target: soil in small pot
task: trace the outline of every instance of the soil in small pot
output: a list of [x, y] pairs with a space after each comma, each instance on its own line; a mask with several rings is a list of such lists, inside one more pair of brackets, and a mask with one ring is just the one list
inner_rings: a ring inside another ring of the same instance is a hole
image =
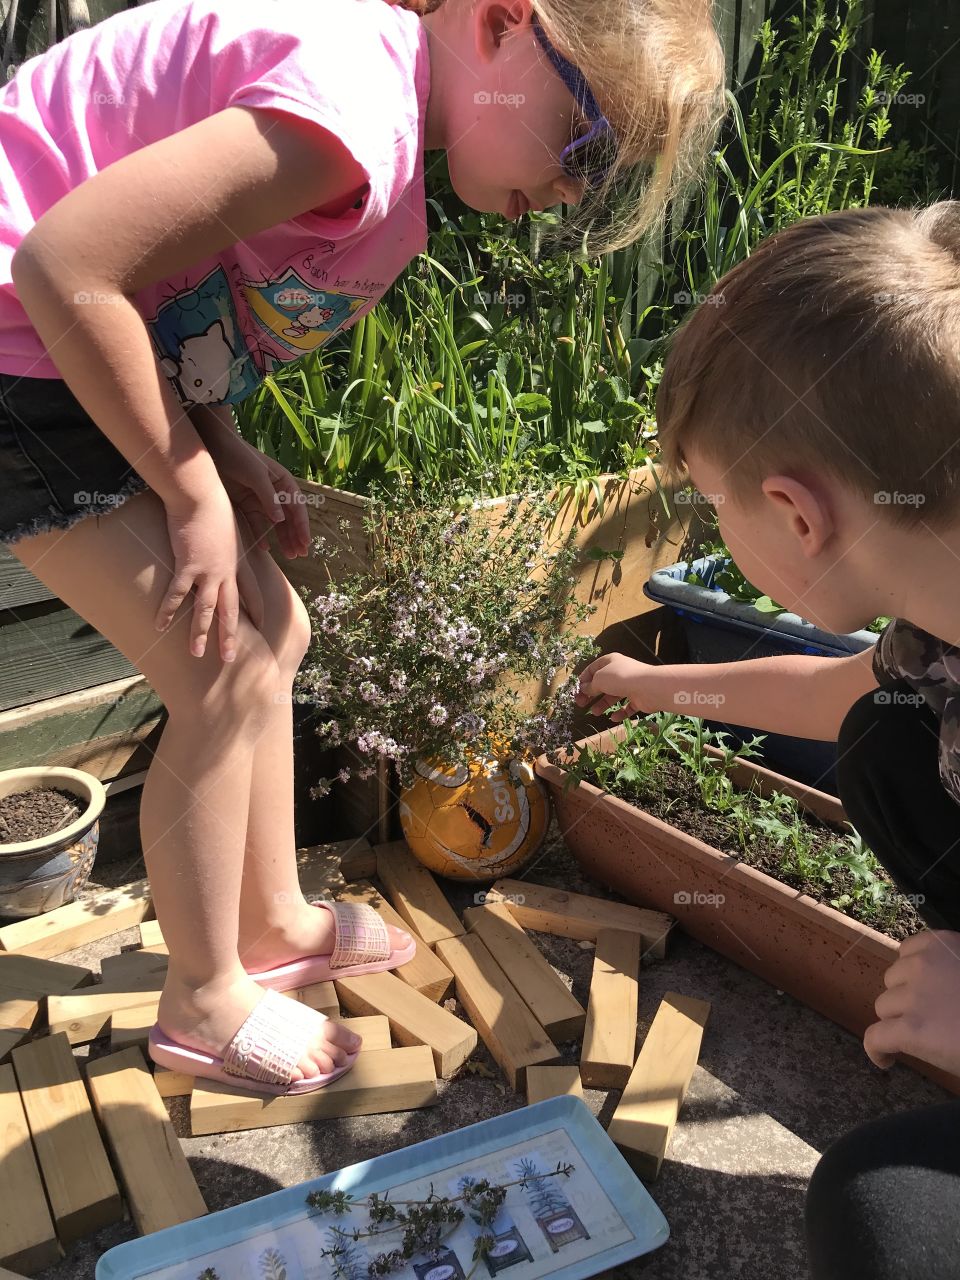
[[84, 809], [74, 794], [55, 787], [40, 787], [15, 793], [0, 798], [0, 851], [4, 844], [12, 844], [43, 838], [65, 828], [80, 817]]
[[[781, 843], [752, 827], [744, 848], [735, 822], [726, 814], [705, 809], [696, 782], [681, 764], [663, 760], [658, 764], [656, 789], [619, 782], [609, 775], [600, 780], [587, 776], [587, 780], [720, 851], [762, 871], [898, 941], [927, 927], [915, 908], [881, 867], [874, 873], [888, 891], [883, 903], [867, 904], [844, 900], [857, 887], [855, 874], [844, 866], [831, 869], [828, 883], [813, 880], [784, 866], [786, 853]], [[824, 852], [838, 840], [839, 831], [812, 814], [803, 811], [801, 820], [811, 833], [813, 850]]]

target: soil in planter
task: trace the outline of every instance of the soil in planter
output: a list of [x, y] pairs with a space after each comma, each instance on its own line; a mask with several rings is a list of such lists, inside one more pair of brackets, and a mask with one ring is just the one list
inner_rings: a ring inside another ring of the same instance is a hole
[[29, 841], [51, 835], [66, 827], [80, 817], [82, 810], [75, 795], [58, 788], [40, 787], [25, 791], [16, 792], [0, 798], [0, 845]]
[[[873, 906], [852, 902], [837, 906], [836, 902], [857, 887], [853, 873], [844, 867], [831, 870], [829, 886], [784, 869], [784, 850], [762, 831], [754, 831], [746, 851], [741, 847], [736, 827], [724, 814], [704, 808], [696, 784], [683, 767], [666, 760], [657, 766], [657, 791], [650, 791], [618, 783], [610, 776], [595, 784], [720, 851], [735, 856], [741, 861], [878, 930], [899, 941], [925, 928], [925, 924], [912, 903], [905, 898], [883, 869], [874, 873], [890, 890], [887, 902]], [[837, 840], [838, 830], [806, 811], [802, 818], [812, 834], [814, 847], [821, 851]]]

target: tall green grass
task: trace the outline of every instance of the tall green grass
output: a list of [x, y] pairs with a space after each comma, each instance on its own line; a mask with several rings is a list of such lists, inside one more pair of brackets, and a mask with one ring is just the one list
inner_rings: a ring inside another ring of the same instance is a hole
[[364, 493], [415, 483], [420, 490], [494, 497], [536, 484], [567, 483], [586, 489], [598, 474], [639, 465], [655, 447], [653, 405], [664, 343], [688, 309], [764, 237], [802, 217], [867, 204], [888, 189], [905, 196], [924, 185], [925, 156], [887, 147], [893, 109], [910, 73], [870, 52], [857, 98], [850, 102], [849, 82], [861, 18], [861, 0], [804, 0], [781, 34], [767, 21], [759, 31], [756, 76], [731, 99], [726, 134], [709, 159], [703, 182], [663, 243], [640, 245], [594, 261], [540, 254], [540, 234], [556, 213], [533, 215], [523, 224], [506, 224], [499, 216], [463, 210], [454, 218], [443, 211], [457, 203], [442, 176], [428, 202], [433, 224], [429, 251], [413, 262], [375, 308], [325, 348], [278, 372], [235, 411], [244, 437], [303, 477]]

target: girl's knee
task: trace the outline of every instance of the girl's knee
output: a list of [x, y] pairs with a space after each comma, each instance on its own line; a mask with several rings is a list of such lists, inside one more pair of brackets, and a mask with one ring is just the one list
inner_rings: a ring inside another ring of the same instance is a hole
[[284, 616], [285, 624], [282, 640], [274, 652], [282, 676], [288, 683], [293, 679], [309, 649], [312, 633], [309, 615], [303, 602], [291, 584], [284, 579], [287, 589], [287, 598]]
[[248, 618], [241, 613], [236, 628], [236, 656], [233, 662], [225, 662], [220, 654], [216, 619], [210, 630], [203, 657], [193, 657], [188, 648], [189, 627], [184, 625], [172, 642], [179, 649], [163, 663], [164, 671], [163, 687], [157, 687], [157, 691], [171, 715], [196, 713], [199, 708], [207, 715], [236, 722], [263, 718], [278, 690], [283, 687], [283, 676], [271, 646]]
[[308, 650], [312, 634], [309, 614], [297, 590], [270, 554], [257, 545], [250, 549], [248, 560], [256, 575], [262, 598], [264, 615], [262, 626], [263, 635], [274, 655], [282, 684], [289, 687]]

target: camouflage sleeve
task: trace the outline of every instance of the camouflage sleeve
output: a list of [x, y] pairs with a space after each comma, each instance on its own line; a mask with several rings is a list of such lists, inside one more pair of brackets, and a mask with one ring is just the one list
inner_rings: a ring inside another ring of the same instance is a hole
[[894, 661], [893, 655], [894, 649], [894, 631], [901, 624], [899, 619], [893, 618], [879, 635], [874, 651], [872, 667], [875, 677], [880, 685], [902, 679], [903, 675]]

